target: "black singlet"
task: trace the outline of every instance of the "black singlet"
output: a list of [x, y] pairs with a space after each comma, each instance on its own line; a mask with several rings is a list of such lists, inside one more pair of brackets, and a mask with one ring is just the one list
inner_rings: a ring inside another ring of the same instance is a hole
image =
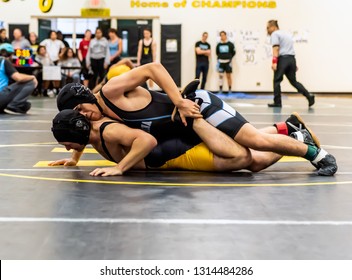
[[[168, 161], [172, 159], [176, 158], [183, 154], [188, 150], [199, 144], [198, 140], [191, 141], [187, 138], [184, 140], [182, 136], [179, 138], [174, 138], [166, 140], [162, 142], [158, 142], [158, 144], [144, 159], [146, 167], [155, 168], [161, 167], [163, 165]], [[100, 135], [102, 147], [109, 160], [113, 162], [117, 162], [112, 156], [106, 146], [103, 134], [104, 131], [107, 126], [114, 123], [119, 123], [112, 121], [110, 122], [104, 122], [100, 127]]]
[[130, 127], [144, 130], [154, 136], [158, 141], [160, 140], [178, 137], [181, 135], [187, 134], [191, 138], [199, 138], [188, 125], [186, 128], [181, 122], [174, 122], [170, 119], [175, 106], [166, 94], [160, 93], [154, 91], [148, 90], [151, 95], [151, 101], [146, 107], [135, 111], [124, 111], [116, 106], [108, 99], [105, 96], [101, 89], [100, 94], [107, 107], [108, 107], [118, 116], [122, 119], [123, 123]]

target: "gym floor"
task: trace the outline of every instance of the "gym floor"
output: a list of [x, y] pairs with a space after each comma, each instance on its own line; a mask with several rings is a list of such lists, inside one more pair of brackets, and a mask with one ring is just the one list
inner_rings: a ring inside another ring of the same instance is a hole
[[271, 125], [275, 122], [283, 121], [294, 111], [298, 111], [319, 137], [323, 147], [337, 158], [339, 169], [334, 177], [322, 177], [315, 174], [313, 166], [308, 162], [299, 158], [286, 158], [266, 170], [256, 174], [245, 171], [218, 174], [176, 171], [132, 171], [121, 177], [95, 178], [89, 176], [89, 172], [97, 166], [109, 164], [91, 149], [87, 149], [79, 167], [48, 167], [46, 162], [70, 156], [54, 139], [50, 131], [52, 117], [57, 113], [54, 99], [32, 97], [32, 108], [28, 115], [0, 115], [0, 259], [212, 259], [242, 259], [246, 260], [279, 259], [351, 259], [352, 255], [352, 128], [352, 100], [349, 96], [331, 97], [319, 95], [313, 109], [308, 109], [306, 100], [301, 96], [286, 96], [283, 109], [271, 109], [266, 106], [272, 97], [255, 99], [226, 99], [233, 106], [258, 128]]

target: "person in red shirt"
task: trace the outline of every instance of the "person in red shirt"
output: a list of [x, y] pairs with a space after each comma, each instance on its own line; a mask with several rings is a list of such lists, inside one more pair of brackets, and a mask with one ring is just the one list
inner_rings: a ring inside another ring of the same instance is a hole
[[84, 39], [80, 42], [78, 52], [78, 57], [81, 63], [82, 67], [82, 72], [84, 79], [83, 84], [86, 86], [88, 86], [89, 80], [89, 70], [86, 65], [86, 58], [92, 34], [91, 29], [90, 31], [89, 29], [85, 31]]

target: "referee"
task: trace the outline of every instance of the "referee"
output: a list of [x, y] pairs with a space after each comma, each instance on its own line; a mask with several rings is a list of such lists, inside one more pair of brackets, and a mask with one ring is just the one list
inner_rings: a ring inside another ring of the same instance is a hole
[[281, 87], [280, 85], [283, 79], [284, 74], [291, 84], [298, 92], [302, 94], [307, 98], [309, 107], [315, 104], [315, 97], [312, 93], [311, 95], [304, 86], [296, 80], [296, 72], [297, 70], [295, 56], [295, 52], [293, 46], [293, 41], [292, 36], [285, 32], [279, 30], [278, 21], [276, 20], [270, 20], [267, 24], [267, 31], [271, 38], [271, 43], [273, 47], [273, 51], [272, 68], [274, 72], [274, 102], [267, 105], [270, 107], [282, 107], [281, 94]]

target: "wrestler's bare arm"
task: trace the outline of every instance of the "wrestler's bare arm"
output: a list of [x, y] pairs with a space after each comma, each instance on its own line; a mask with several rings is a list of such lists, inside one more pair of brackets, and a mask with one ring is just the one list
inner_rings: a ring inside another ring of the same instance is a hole
[[165, 68], [159, 63], [155, 62], [153, 63], [149, 63], [133, 69], [125, 74], [113, 78], [103, 87], [103, 91], [106, 97], [111, 100], [133, 90], [138, 86], [144, 83], [149, 79], [151, 79], [161, 87], [170, 98], [171, 100], [179, 110], [183, 123], [187, 126], [186, 117], [199, 118], [203, 118], [199, 111], [199, 106], [191, 100], [183, 99], [174, 81]]
[[[105, 168], [98, 168], [91, 172], [90, 175], [95, 176], [105, 176], [122, 175], [126, 171], [138, 164], [146, 157], [157, 144], [156, 139], [151, 135], [139, 129], [133, 129], [121, 124], [118, 123], [107, 126], [103, 135], [105, 143], [111, 155], [118, 162], [117, 166]], [[125, 147], [128, 151], [124, 157], [120, 160], [121, 156], [121, 146]]]

